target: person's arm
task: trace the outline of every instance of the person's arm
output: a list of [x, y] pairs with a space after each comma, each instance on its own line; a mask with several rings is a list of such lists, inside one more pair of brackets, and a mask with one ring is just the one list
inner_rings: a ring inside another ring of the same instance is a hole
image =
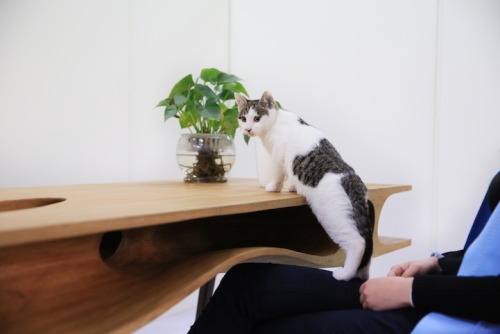
[[411, 261], [395, 265], [391, 268], [387, 276], [392, 277], [390, 276], [413, 277], [419, 275], [438, 273], [446, 275], [455, 275], [457, 274], [465, 252], [463, 249], [459, 251], [456, 251], [444, 253], [440, 258], [433, 256], [419, 260]]
[[498, 313], [500, 297], [500, 276], [467, 277], [463, 276], [433, 275], [422, 275], [413, 278], [412, 291], [412, 298], [414, 307], [419, 310], [431, 312], [437, 312], [449, 315], [472, 320], [481, 320], [491, 322], [498, 323], [500, 319]]
[[437, 257], [429, 257], [424, 259], [407, 262], [392, 266], [386, 278], [380, 278], [370, 279], [361, 285], [360, 290], [360, 301], [363, 308], [373, 310], [381, 311], [412, 306], [412, 300], [411, 293], [414, 276], [432, 273], [436, 273], [441, 270], [439, 266]]
[[370, 279], [360, 286], [360, 301], [364, 309], [382, 311], [413, 306], [415, 309], [427, 312], [436, 312], [472, 320], [481, 320], [495, 323], [499, 323], [498, 308], [500, 297], [500, 276], [485, 276], [477, 277], [442, 275], [422, 275], [413, 277], [404, 277], [396, 276]]
[[443, 257], [438, 260], [439, 267], [442, 274], [449, 275], [456, 275], [462, 262], [463, 257], [465, 252], [464, 250], [455, 251], [451, 252], [443, 253]]
[[461, 263], [464, 251], [444, 253], [444, 258], [431, 257], [420, 260], [403, 263], [393, 266], [386, 278], [377, 278], [366, 281], [360, 288], [360, 301], [364, 308], [380, 311], [412, 306], [420, 310], [428, 312], [437, 312], [473, 320], [481, 320], [493, 322], [498, 322], [498, 306], [500, 298], [500, 276], [471, 277], [455, 276]]

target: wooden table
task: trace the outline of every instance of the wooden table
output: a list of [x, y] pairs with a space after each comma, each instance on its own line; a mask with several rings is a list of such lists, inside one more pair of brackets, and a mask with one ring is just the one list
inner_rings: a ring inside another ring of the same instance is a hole
[[[303, 197], [293, 193], [266, 193], [255, 180], [233, 179], [224, 184], [191, 184], [180, 182], [154, 182], [0, 189], [0, 333], [120, 333], [134, 331], [155, 318], [209, 281], [218, 273], [224, 272], [235, 264], [246, 261], [269, 261], [319, 267], [335, 267], [343, 263], [344, 255], [327, 236], [310, 211]], [[378, 221], [383, 204], [390, 195], [412, 189], [407, 185], [388, 185], [368, 184], [374, 227], [374, 257], [411, 245], [411, 240], [378, 236]]]

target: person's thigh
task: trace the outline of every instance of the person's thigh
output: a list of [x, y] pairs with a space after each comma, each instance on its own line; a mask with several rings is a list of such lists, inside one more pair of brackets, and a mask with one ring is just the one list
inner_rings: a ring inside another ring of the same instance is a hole
[[[250, 316], [257, 321], [294, 314], [324, 310], [361, 308], [359, 297], [359, 288], [363, 281], [359, 279], [354, 279], [348, 282], [335, 280], [330, 271], [312, 268], [289, 265], [261, 264], [254, 263], [237, 266], [229, 273], [228, 282], [223, 282], [221, 289], [226, 292], [226, 298], [230, 298], [227, 293], [231, 294], [240, 301], [245, 301], [247, 306], [254, 312]], [[231, 284], [230, 289], [225, 286]]]
[[325, 311], [298, 315], [274, 320], [261, 323], [254, 329], [253, 334], [337, 334], [345, 333], [350, 334], [395, 334], [410, 333], [414, 327], [423, 316], [425, 314], [411, 309], [404, 309], [391, 311], [381, 312], [360, 309], [350, 310]]
[[334, 280], [330, 271], [297, 266], [249, 263], [236, 266], [227, 273], [208, 304], [192, 328], [192, 333], [198, 332], [203, 333], [215, 332], [222, 333], [238, 329], [240, 334], [249, 331], [257, 324], [268, 320], [300, 314], [327, 310], [361, 308], [359, 300], [359, 288], [362, 283], [358, 278], [347, 282]]

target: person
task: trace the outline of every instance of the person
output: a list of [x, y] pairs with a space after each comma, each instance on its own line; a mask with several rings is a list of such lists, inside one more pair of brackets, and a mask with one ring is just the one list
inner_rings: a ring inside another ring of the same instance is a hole
[[[227, 272], [207, 305], [190, 329], [189, 334], [206, 333], [215, 334], [264, 333], [312, 333], [411, 333], [420, 320], [432, 312], [474, 321], [481, 321], [494, 324], [500, 324], [500, 310], [498, 304], [500, 297], [500, 269], [495, 267], [496, 274], [483, 276], [457, 276], [467, 248], [459, 251], [438, 254], [419, 260], [407, 262], [393, 266], [386, 277], [363, 280], [355, 278], [349, 281], [336, 281], [328, 270], [288, 265], [261, 263], [248, 263], [236, 265]], [[485, 199], [489, 212], [493, 212], [500, 199], [500, 170], [490, 183]], [[494, 240], [495, 245], [499, 244], [500, 240]]]

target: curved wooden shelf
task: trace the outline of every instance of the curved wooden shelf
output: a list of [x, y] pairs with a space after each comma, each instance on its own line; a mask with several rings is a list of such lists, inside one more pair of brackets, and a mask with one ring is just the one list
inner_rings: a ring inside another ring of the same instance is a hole
[[[218, 274], [241, 262], [258, 261], [295, 264], [316, 267], [335, 267], [343, 262], [344, 255], [326, 235], [301, 196], [288, 193], [270, 194], [259, 188], [255, 180], [232, 180], [226, 185], [196, 185], [179, 182], [167, 182], [0, 190], [0, 201], [28, 198], [66, 198], [66, 201], [42, 207], [0, 213], [0, 333], [58, 333], [69, 332], [88, 333], [131, 332], [157, 317]], [[368, 185], [375, 229], [374, 257], [410, 245], [410, 240], [378, 236], [378, 221], [383, 204], [391, 194], [412, 189], [408, 186]]]

